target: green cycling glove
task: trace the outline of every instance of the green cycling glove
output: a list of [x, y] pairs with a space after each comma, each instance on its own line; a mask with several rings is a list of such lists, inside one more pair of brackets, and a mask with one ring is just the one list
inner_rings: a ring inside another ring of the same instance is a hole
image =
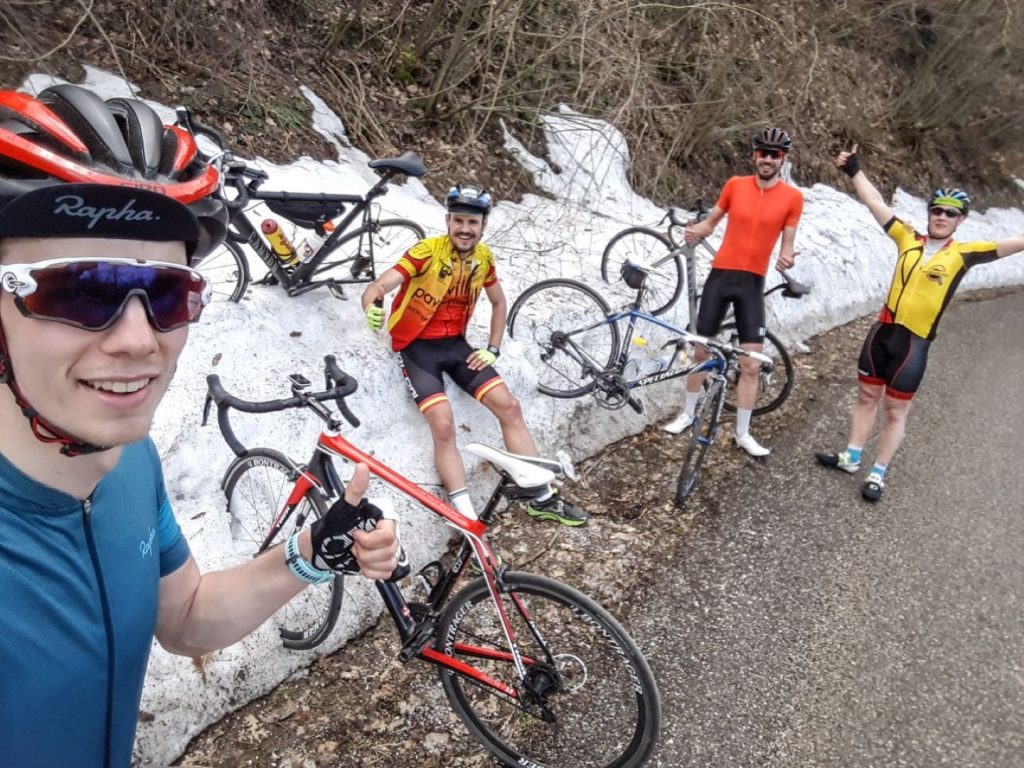
[[496, 347], [490, 344], [487, 348], [475, 350], [477, 357], [487, 366], [492, 366], [500, 354], [500, 350]]
[[365, 313], [367, 322], [370, 329], [374, 331], [378, 331], [382, 327], [384, 314], [382, 305], [376, 303], [372, 303], [367, 306]]

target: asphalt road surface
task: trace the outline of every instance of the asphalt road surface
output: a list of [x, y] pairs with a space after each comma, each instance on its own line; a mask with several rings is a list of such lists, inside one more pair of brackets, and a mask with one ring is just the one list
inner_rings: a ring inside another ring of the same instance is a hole
[[747, 461], [714, 511], [700, 516], [680, 548], [676, 567], [665, 571], [628, 618], [635, 635], [641, 638], [663, 690], [664, 724], [657, 766], [1011, 768], [1024, 762], [1024, 292], [998, 298], [954, 303], [943, 320], [923, 387], [911, 410], [906, 439], [891, 469], [884, 498], [874, 506], [859, 498], [865, 470], [855, 477], [816, 466], [812, 451], [842, 449], [855, 390], [852, 375], [807, 404], [797, 424], [773, 437], [774, 454], [764, 462]]

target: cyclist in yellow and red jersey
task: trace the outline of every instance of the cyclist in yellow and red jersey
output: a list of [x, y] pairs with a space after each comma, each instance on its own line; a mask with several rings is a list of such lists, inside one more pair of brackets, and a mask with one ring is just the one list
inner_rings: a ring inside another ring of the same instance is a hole
[[[474, 184], [457, 184], [447, 195], [447, 234], [420, 241], [366, 289], [361, 300], [370, 328], [377, 331], [383, 324], [383, 297], [397, 288], [387, 325], [394, 349], [401, 357], [404, 375], [413, 398], [428, 422], [433, 440], [436, 466], [453, 505], [463, 514], [475, 516], [466, 486], [464, 465], [457, 449], [454, 414], [444, 389], [443, 373], [495, 414], [499, 420], [506, 447], [512, 453], [537, 457], [537, 450], [523, 418], [521, 407], [493, 366], [499, 355], [508, 306], [495, 270], [494, 257], [489, 247], [481, 242], [491, 205], [490, 193]], [[529, 516], [575, 526], [584, 524], [588, 516], [549, 488], [526, 506]], [[481, 291], [486, 294], [492, 309], [487, 346], [473, 347], [464, 336]]]
[[[755, 175], [730, 177], [706, 220], [686, 226], [686, 243], [692, 244], [711, 235], [723, 217], [728, 216], [726, 231], [703, 289], [695, 330], [700, 335], [712, 337], [718, 334], [730, 304], [734, 308], [740, 347], [762, 352], [764, 335], [764, 281], [775, 246], [781, 236], [782, 242], [777, 268], [782, 271], [793, 266], [797, 253], [794, 248], [797, 227], [803, 210], [803, 194], [781, 179], [779, 174], [792, 143], [787, 131], [769, 127], [756, 136], [753, 143]], [[737, 385], [736, 443], [750, 455], [760, 457], [768, 455], [771, 450], [759, 444], [749, 432], [752, 411], [756, 399], [760, 363], [749, 358], [741, 358], [741, 377]], [[677, 435], [691, 426], [704, 377], [701, 373], [688, 376], [684, 408], [677, 418], [662, 428]], [[707, 359], [708, 351], [698, 346], [695, 352], [695, 361]]]
[[887, 468], [902, 440], [910, 405], [925, 372], [930, 343], [935, 337], [939, 321], [966, 272], [973, 267], [1024, 250], [1024, 236], [994, 241], [958, 242], [952, 238], [971, 207], [968, 195], [958, 188], [939, 188], [929, 197], [927, 234], [921, 234], [896, 216], [861, 169], [855, 145], [851, 150], [839, 153], [834, 163], [851, 178], [856, 194], [895, 243], [898, 253], [893, 278], [880, 316], [867, 335], [858, 362], [859, 394], [853, 412], [847, 450], [837, 453], [815, 453], [819, 463], [854, 474], [860, 468], [862, 451], [874, 424], [879, 405], [884, 403], [884, 424], [879, 440], [876, 460], [861, 490], [865, 500], [878, 501], [884, 491]]

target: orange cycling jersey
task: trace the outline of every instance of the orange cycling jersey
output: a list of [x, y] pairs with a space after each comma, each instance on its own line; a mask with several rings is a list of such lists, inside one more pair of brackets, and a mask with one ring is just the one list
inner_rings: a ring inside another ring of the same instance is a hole
[[713, 268], [752, 272], [763, 277], [767, 272], [772, 251], [784, 227], [797, 227], [803, 208], [803, 194], [794, 187], [781, 181], [766, 189], [760, 187], [755, 176], [739, 176], [728, 179], [715, 206], [729, 215], [723, 241], [712, 264]]
[[495, 284], [497, 280], [492, 251], [482, 243], [478, 244], [471, 255], [464, 258], [454, 251], [449, 237], [445, 235], [421, 241], [407, 252], [394, 267], [405, 279], [393, 302], [388, 328], [392, 338], [392, 346], [395, 351], [403, 349], [418, 338], [438, 339], [463, 335], [482, 289]]

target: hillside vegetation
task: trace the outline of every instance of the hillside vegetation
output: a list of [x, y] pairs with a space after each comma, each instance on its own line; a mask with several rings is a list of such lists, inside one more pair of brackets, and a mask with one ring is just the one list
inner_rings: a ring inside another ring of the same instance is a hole
[[771, 123], [789, 128], [797, 143], [794, 177], [802, 184], [836, 180], [828, 158], [844, 142], [858, 140], [872, 174], [890, 189], [897, 184], [919, 195], [940, 184], [965, 185], [981, 205], [1022, 203], [1012, 177], [1024, 175], [1024, 7], [1014, 0], [781, 0], [770, 3], [723, 0], [640, 2], [636, 0], [166, 0], [161, 2], [0, 0], [0, 69], [9, 88], [36, 70], [78, 81], [83, 62], [123, 74], [149, 97], [190, 106], [203, 118], [225, 129], [240, 150], [287, 160], [303, 153], [328, 156], [328, 149], [308, 125], [309, 106], [298, 87], [307, 84], [342, 117], [352, 141], [371, 154], [414, 148], [426, 158], [436, 192], [454, 176], [476, 175], [509, 197], [528, 188], [529, 179], [501, 149], [501, 123], [540, 152], [539, 116], [561, 103], [613, 122], [630, 140], [634, 188], [664, 204], [712, 195], [726, 175], [747, 169], [750, 135]]

